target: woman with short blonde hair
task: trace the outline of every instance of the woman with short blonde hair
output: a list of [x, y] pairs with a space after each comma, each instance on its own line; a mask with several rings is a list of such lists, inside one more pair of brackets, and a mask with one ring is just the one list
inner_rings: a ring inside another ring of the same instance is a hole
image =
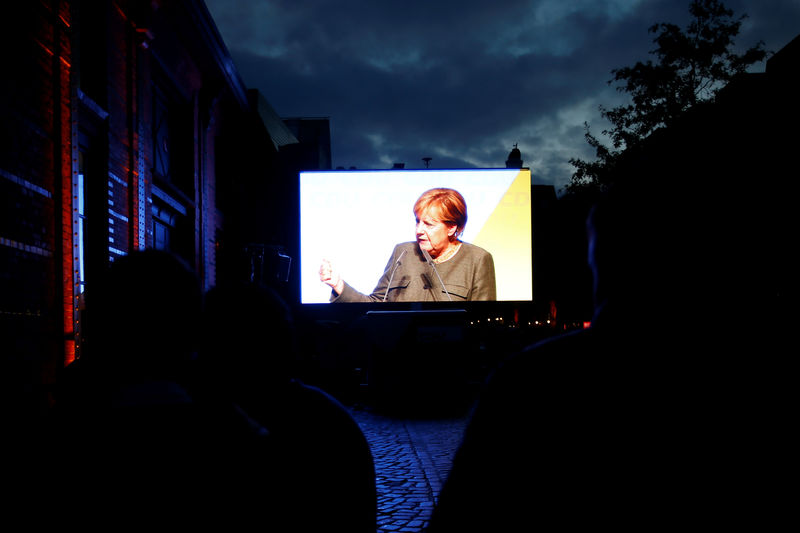
[[360, 293], [345, 282], [328, 261], [324, 260], [320, 268], [320, 280], [332, 287], [331, 302], [444, 301], [496, 300], [496, 285], [493, 259], [490, 253], [479, 247], [461, 240], [467, 220], [466, 201], [457, 190], [446, 188], [434, 188], [425, 192], [418, 198], [413, 207], [416, 223], [416, 240], [396, 245], [384, 271], [372, 293], [368, 295]]
[[462, 195], [457, 190], [446, 188], [433, 188], [423, 193], [416, 202], [413, 209], [415, 215], [418, 219], [421, 213], [428, 212], [446, 224], [457, 225], [456, 235], [460, 237], [463, 233], [467, 220], [467, 214], [466, 203]]

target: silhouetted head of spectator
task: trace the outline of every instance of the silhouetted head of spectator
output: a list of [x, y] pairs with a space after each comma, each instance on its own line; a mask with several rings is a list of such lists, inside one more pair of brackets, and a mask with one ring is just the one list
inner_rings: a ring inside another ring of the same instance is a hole
[[90, 354], [94, 365], [112, 371], [119, 379], [182, 379], [197, 348], [202, 305], [202, 293], [197, 276], [183, 261], [166, 252], [155, 250], [133, 252], [114, 261], [101, 282], [88, 293], [87, 308], [90, 312], [96, 338]]
[[596, 309], [609, 308], [633, 321], [647, 320], [649, 316], [669, 314], [682, 306], [693, 289], [692, 261], [695, 245], [692, 228], [697, 222], [675, 193], [649, 186], [641, 187], [626, 186], [611, 190], [592, 209], [587, 220], [588, 250], [588, 261], [594, 277], [594, 296]]
[[242, 283], [215, 287], [208, 291], [205, 298], [204, 332], [201, 353], [201, 366], [206, 375], [211, 372], [217, 383], [234, 391], [263, 389], [265, 385], [285, 383], [292, 377], [292, 367], [295, 355], [295, 335], [293, 318], [289, 306], [273, 289], [259, 284]]

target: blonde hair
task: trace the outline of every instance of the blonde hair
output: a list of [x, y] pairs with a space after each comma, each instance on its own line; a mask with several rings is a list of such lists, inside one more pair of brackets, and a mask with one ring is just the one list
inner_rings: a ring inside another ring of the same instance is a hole
[[448, 188], [433, 188], [423, 193], [414, 204], [413, 212], [418, 219], [422, 213], [427, 212], [436, 219], [446, 224], [456, 226], [456, 235], [459, 236], [463, 233], [467, 220], [467, 212], [466, 203], [463, 197], [458, 191]]

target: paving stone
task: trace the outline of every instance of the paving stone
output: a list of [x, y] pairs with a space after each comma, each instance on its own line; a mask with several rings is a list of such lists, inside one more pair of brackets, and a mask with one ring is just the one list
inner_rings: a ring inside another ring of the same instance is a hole
[[467, 419], [465, 415], [424, 419], [409, 417], [383, 415], [367, 408], [352, 408], [351, 412], [363, 431], [372, 451], [376, 473], [376, 486], [378, 493], [378, 532], [420, 533], [424, 531], [432, 512], [441, 487], [449, 472], [453, 456], [460, 442]]

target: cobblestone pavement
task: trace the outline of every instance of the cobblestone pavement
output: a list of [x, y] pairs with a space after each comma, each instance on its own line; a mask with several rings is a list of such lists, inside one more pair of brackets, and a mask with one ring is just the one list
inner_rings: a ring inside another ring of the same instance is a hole
[[464, 415], [433, 418], [409, 418], [377, 414], [369, 409], [353, 408], [352, 412], [369, 442], [375, 463], [378, 498], [377, 532], [422, 532], [426, 527], [442, 485], [449, 471], [455, 451], [460, 441], [467, 419]]

